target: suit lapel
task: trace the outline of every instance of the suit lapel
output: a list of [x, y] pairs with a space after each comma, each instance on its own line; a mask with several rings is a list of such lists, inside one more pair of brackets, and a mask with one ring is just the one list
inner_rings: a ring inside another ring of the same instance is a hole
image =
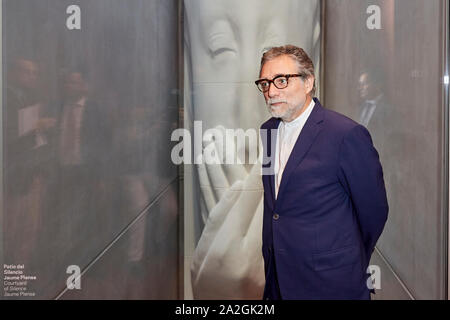
[[287, 185], [291, 176], [293, 171], [298, 167], [304, 158], [314, 141], [317, 136], [320, 132], [322, 128], [320, 124], [323, 120], [323, 108], [318, 100], [314, 97], [315, 105], [298, 138], [290, 155], [283, 174], [278, 195], [276, 202], [280, 202], [283, 196], [283, 192]]
[[[264, 163], [268, 164], [263, 166], [267, 171], [263, 172], [263, 178], [265, 182], [265, 185], [269, 186], [268, 195], [269, 204], [273, 210], [275, 202], [275, 188], [274, 173], [276, 150], [276, 141], [278, 133], [278, 127], [281, 120], [274, 117], [266, 129], [266, 140], [262, 142], [265, 146]], [[273, 134], [273, 138], [272, 140], [271, 134]]]

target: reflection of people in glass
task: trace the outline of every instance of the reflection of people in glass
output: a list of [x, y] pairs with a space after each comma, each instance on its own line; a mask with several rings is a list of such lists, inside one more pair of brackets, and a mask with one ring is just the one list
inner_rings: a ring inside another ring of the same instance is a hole
[[[268, 115], [261, 111], [264, 101], [254, 86], [254, 78], [258, 73], [258, 67], [254, 62], [259, 60], [262, 53], [269, 48], [287, 42], [303, 46], [318, 60], [320, 27], [319, 20], [319, 0], [293, 1], [249, 0], [244, 1], [199, 0], [185, 1], [186, 13], [186, 62], [189, 80], [186, 87], [188, 93], [186, 107], [188, 120], [201, 120], [204, 128], [217, 128], [222, 131], [228, 128], [257, 129]], [[200, 199], [199, 212], [193, 214], [202, 217], [201, 235], [192, 259], [191, 278], [194, 297], [201, 299], [260, 299], [263, 293], [264, 281], [263, 263], [260, 252], [261, 246], [260, 232], [262, 227], [262, 189], [259, 165], [236, 165], [197, 165], [198, 189], [194, 191], [194, 198]], [[236, 149], [244, 147], [237, 144]]]
[[44, 169], [45, 165], [45, 157], [48, 153], [46, 135], [48, 129], [54, 126], [54, 120], [44, 118], [43, 102], [38, 88], [39, 74], [38, 64], [33, 60], [22, 58], [16, 58], [9, 66], [7, 80], [4, 130], [5, 136], [5, 163], [4, 167], [6, 180], [5, 187], [6, 194], [5, 203], [5, 241], [8, 245], [6, 255], [8, 263], [23, 263], [27, 265], [36, 249], [39, 236], [39, 230], [42, 224], [42, 217], [46, 185]]
[[363, 71], [360, 75], [358, 81], [358, 90], [361, 101], [360, 109], [359, 122], [363, 125], [367, 127], [373, 123], [378, 121], [379, 115], [385, 111], [383, 110], [379, 110], [383, 107], [382, 103], [384, 99], [383, 91], [381, 86], [382, 82], [379, 75], [375, 74], [372, 70], [372, 72]]
[[89, 78], [85, 72], [75, 69], [65, 73], [62, 80], [63, 88], [62, 87], [63, 97], [59, 104], [55, 115], [58, 120], [58, 129], [56, 133], [55, 145], [59, 171], [58, 194], [59, 212], [65, 215], [63, 225], [67, 226], [68, 230], [62, 230], [65, 241], [61, 241], [63, 248], [70, 256], [71, 239], [81, 238], [86, 239], [80, 235], [92, 232], [89, 228], [93, 225], [87, 222], [100, 217], [85, 216], [91, 212], [100, 213], [95, 208], [105, 201], [104, 197], [105, 179], [108, 173], [107, 160], [111, 147], [111, 130], [110, 119], [91, 96]]
[[382, 160], [386, 160], [387, 153], [386, 146], [386, 139], [394, 139], [393, 135], [394, 127], [390, 120], [393, 116], [394, 110], [388, 105], [383, 84], [384, 84], [381, 71], [379, 67], [372, 67], [372, 68], [362, 71], [358, 79], [358, 91], [360, 102], [359, 109], [358, 122], [366, 127], [369, 131], [372, 137], [375, 146], [380, 154]]

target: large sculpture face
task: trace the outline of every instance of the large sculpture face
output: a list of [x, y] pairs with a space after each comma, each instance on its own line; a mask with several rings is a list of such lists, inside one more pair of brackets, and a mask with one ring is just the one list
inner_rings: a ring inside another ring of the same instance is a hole
[[248, 0], [244, 1], [234, 0], [227, 1], [219, 0], [185, 0], [187, 27], [187, 47], [191, 72], [192, 107], [195, 120], [202, 120], [205, 128], [221, 125], [227, 128], [257, 128], [270, 116], [266, 109], [263, 98], [253, 83], [259, 76], [260, 59], [263, 53], [268, 48], [289, 43], [302, 47], [313, 57], [318, 45], [319, 24], [316, 15], [319, 5], [317, 0], [302, 1], [292, 0], [275, 1], [271, 0]]

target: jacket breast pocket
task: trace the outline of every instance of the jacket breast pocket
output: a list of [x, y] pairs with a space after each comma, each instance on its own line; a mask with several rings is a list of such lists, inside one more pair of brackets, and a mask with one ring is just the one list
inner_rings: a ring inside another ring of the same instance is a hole
[[341, 267], [357, 263], [359, 261], [360, 257], [359, 247], [356, 245], [353, 245], [321, 253], [313, 254], [313, 258], [314, 268], [315, 271], [320, 271], [332, 269]]

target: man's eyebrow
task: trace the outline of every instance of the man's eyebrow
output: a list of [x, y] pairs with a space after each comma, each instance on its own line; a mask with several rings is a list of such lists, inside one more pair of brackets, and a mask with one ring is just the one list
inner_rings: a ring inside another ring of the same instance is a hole
[[[272, 80], [273, 79], [279, 76], [283, 76], [286, 74], [277, 74], [274, 76], [273, 76]], [[268, 78], [261, 78], [258, 80], [271, 80]]]

